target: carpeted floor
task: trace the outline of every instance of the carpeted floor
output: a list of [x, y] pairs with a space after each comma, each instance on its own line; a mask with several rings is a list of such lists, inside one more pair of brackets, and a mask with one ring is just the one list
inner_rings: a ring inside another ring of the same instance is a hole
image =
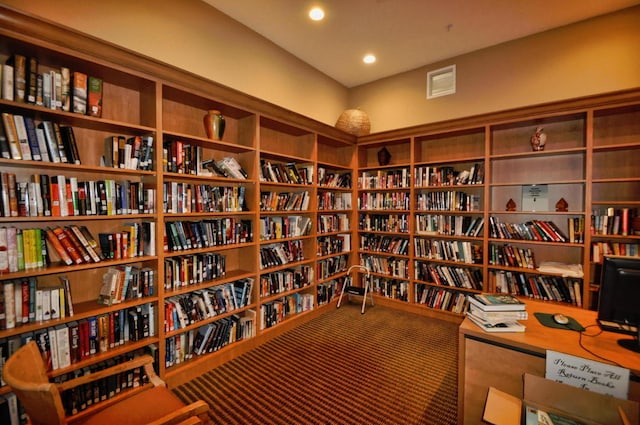
[[211, 407], [210, 416], [214, 424], [455, 424], [457, 419], [457, 325], [381, 306], [368, 306], [365, 314], [361, 316], [359, 306], [353, 303], [322, 315], [195, 379], [174, 389], [175, 393], [185, 401], [204, 399]]

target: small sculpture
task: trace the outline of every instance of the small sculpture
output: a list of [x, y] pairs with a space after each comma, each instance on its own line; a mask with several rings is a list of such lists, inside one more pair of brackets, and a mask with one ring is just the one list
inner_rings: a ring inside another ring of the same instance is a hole
[[556, 212], [567, 212], [568, 210], [568, 205], [567, 201], [563, 198], [560, 198], [560, 199], [555, 205]]
[[545, 146], [547, 137], [545, 133], [543, 133], [543, 127], [537, 127], [534, 134], [531, 137], [530, 141], [533, 151], [543, 151]]
[[387, 147], [383, 147], [377, 154], [377, 158], [380, 166], [384, 166], [389, 164], [391, 159], [391, 153], [385, 148]]
[[506, 210], [509, 211], [516, 211], [516, 204], [514, 200], [510, 198], [506, 205]]

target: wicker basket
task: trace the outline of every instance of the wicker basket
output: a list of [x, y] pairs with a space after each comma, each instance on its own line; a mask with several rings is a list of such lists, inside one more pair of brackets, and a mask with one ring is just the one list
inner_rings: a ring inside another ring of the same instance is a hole
[[348, 133], [358, 136], [363, 136], [370, 133], [370, 122], [366, 113], [359, 109], [347, 109], [341, 114], [336, 123], [335, 127]]

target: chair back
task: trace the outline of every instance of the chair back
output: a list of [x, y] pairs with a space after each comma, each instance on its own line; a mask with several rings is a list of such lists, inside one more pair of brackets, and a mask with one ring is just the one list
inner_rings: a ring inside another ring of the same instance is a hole
[[60, 394], [55, 384], [49, 382], [45, 364], [35, 341], [31, 341], [20, 348], [12, 355], [7, 360], [3, 368], [3, 379], [15, 394], [27, 413], [33, 425], [62, 425], [67, 424]]

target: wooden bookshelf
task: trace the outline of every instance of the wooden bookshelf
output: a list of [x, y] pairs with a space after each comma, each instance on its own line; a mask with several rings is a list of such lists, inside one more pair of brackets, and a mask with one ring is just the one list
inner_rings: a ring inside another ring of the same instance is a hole
[[[117, 231], [127, 223], [155, 222], [155, 254], [68, 266], [50, 266], [1, 274], [0, 284], [34, 278], [40, 286], [59, 285], [59, 275], [70, 278], [75, 316], [25, 324], [0, 331], [0, 342], [14, 341], [17, 345], [30, 334], [94, 317], [143, 308], [153, 309], [152, 335], [117, 345], [64, 368], [50, 371], [52, 378], [87, 368], [116, 357], [150, 349], [155, 353], [159, 375], [174, 386], [250, 349], [269, 339], [322, 313], [331, 304], [345, 274], [342, 270], [325, 274], [321, 281], [314, 276], [321, 264], [341, 254], [349, 266], [353, 260], [353, 249], [318, 256], [319, 241], [326, 237], [339, 239], [351, 234], [352, 206], [336, 211], [331, 204], [318, 211], [319, 192], [352, 196], [352, 186], [320, 188], [317, 178], [318, 167], [352, 176], [356, 138], [323, 124], [156, 61], [78, 33], [3, 7], [0, 11], [0, 60], [4, 63], [14, 52], [39, 59], [40, 73], [64, 67], [103, 79], [102, 117], [93, 117], [10, 100], [0, 100], [0, 111], [28, 116], [39, 122], [47, 120], [74, 127], [82, 165], [8, 159], [0, 159], [1, 172], [15, 173], [18, 181], [27, 181], [32, 174], [62, 175], [83, 180], [128, 180], [157, 191], [155, 210], [143, 214], [54, 217], [0, 217], [0, 226], [24, 229], [38, 227], [84, 225], [94, 234]], [[154, 272], [154, 292], [146, 297], [108, 306], [97, 304], [104, 272], [115, 266], [146, 267]], [[149, 170], [130, 170], [103, 166], [105, 138], [113, 135], [153, 137], [153, 167]], [[234, 286], [247, 281], [253, 282], [244, 300], [208, 316], [190, 316], [185, 323], [175, 322], [176, 315], [166, 307], [204, 292], [228, 295]], [[234, 336], [210, 352], [193, 353], [187, 348], [200, 332], [227, 322], [235, 323]], [[260, 239], [260, 220], [292, 217], [309, 221], [305, 232], [267, 240]], [[302, 251], [295, 261], [261, 270], [260, 251], [271, 244], [298, 245]], [[197, 232], [201, 229], [216, 229], [235, 239], [217, 238], [215, 243], [179, 247], [171, 243], [171, 229]], [[308, 281], [268, 294], [260, 292], [261, 279], [272, 273], [284, 273], [289, 270], [310, 272]], [[305, 175], [305, 182], [271, 182], [261, 178], [262, 161], [296, 165]], [[305, 208], [264, 210], [260, 207], [263, 192], [306, 194]], [[304, 299], [304, 309], [297, 309], [266, 328], [261, 314], [267, 305]], [[213, 175], [200, 162], [225, 158], [235, 161], [246, 173], [246, 177]], [[225, 118], [225, 132], [220, 141], [207, 138], [202, 120], [206, 111], [219, 110]], [[322, 214], [341, 214], [346, 228], [337, 232], [320, 230], [316, 224]], [[203, 264], [212, 264], [218, 271], [205, 277]], [[201, 194], [218, 201], [200, 204]], [[246, 236], [236, 238], [238, 228], [249, 229]], [[179, 146], [181, 165], [172, 163]], [[8, 393], [8, 387], [0, 387], [0, 394]]]

